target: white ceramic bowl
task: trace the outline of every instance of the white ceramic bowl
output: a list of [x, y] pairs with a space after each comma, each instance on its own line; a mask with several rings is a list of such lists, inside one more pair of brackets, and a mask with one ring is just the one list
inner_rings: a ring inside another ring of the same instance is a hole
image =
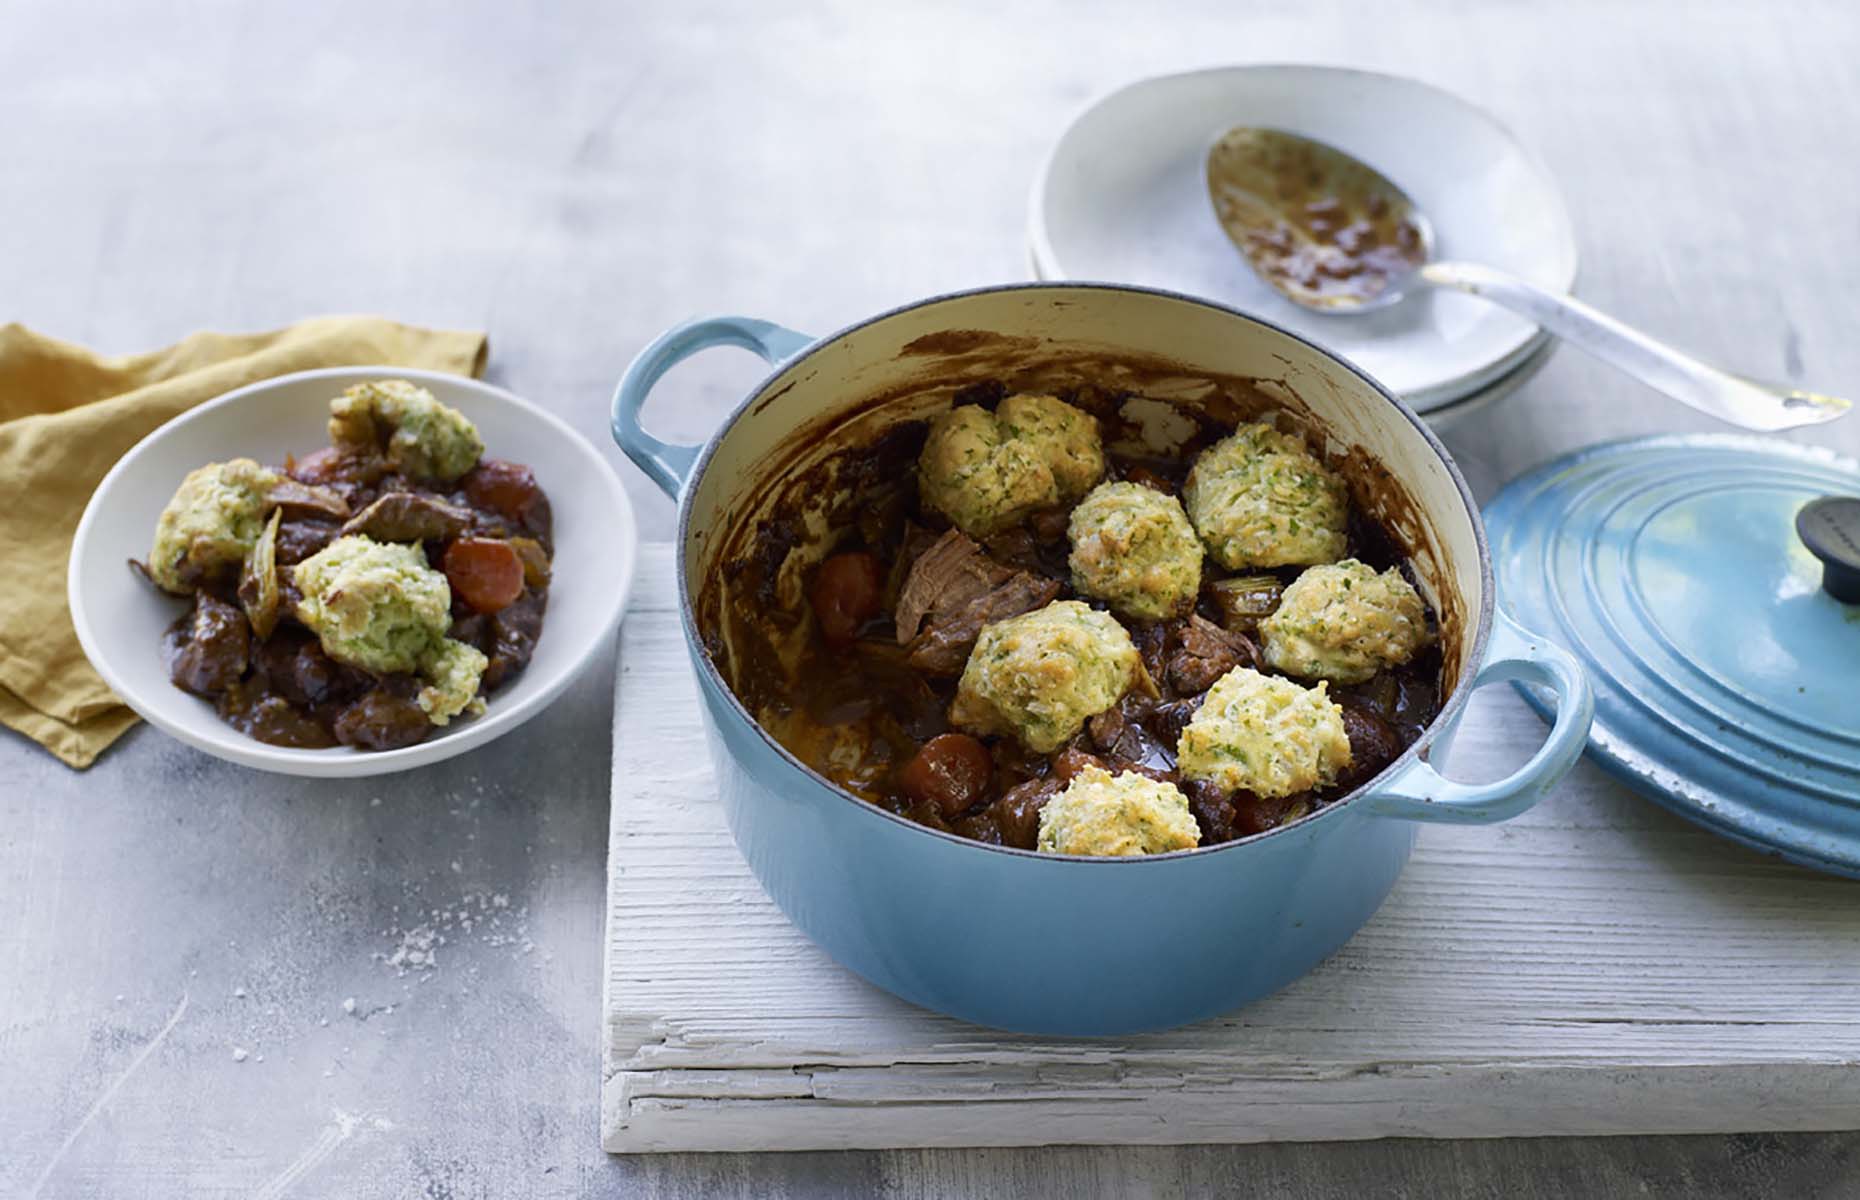
[[1411, 195], [1435, 225], [1437, 256], [1500, 267], [1550, 290], [1570, 290], [1578, 259], [1570, 218], [1546, 168], [1493, 117], [1456, 96], [1411, 79], [1334, 67], [1263, 65], [1211, 69], [1146, 79], [1113, 92], [1082, 113], [1058, 140], [1032, 192], [1028, 233], [1036, 277], [1047, 280], [1101, 280], [1169, 288], [1229, 304], [1279, 325], [1351, 360], [1422, 413], [1469, 395], [1521, 364], [1545, 338], [1533, 323], [1475, 297], [1421, 289], [1387, 309], [1349, 317], [1316, 313], [1292, 305], [1255, 276], [1216, 222], [1204, 181], [1205, 154], [1219, 132], [1238, 123], [1283, 129], [1329, 143], [1370, 163]]
[[[398, 368], [356, 367], [309, 371], [249, 385], [195, 408], [151, 433], [124, 456], [96, 488], [73, 541], [67, 585], [73, 622], [88, 658], [118, 696], [151, 724], [211, 755], [256, 768], [297, 775], [335, 777], [386, 774], [444, 760], [507, 733], [548, 706], [599, 649], [624, 612], [636, 557], [637, 533], [633, 511], [617, 475], [588, 442], [558, 418], [497, 387], [452, 375]], [[487, 455], [529, 465], [552, 501], [556, 555], [545, 624], [531, 663], [515, 680], [491, 696], [484, 716], [456, 721], [416, 746], [369, 753], [345, 747], [312, 750], [277, 747], [260, 742], [222, 722], [209, 702], [179, 690], [169, 680], [159, 647], [162, 632], [186, 607], [186, 601], [161, 593], [126, 565], [149, 552], [157, 516], [187, 472], [208, 462], [244, 456], [275, 464], [327, 444], [328, 401], [350, 384], [381, 378], [412, 379], [470, 418], [483, 436]]]

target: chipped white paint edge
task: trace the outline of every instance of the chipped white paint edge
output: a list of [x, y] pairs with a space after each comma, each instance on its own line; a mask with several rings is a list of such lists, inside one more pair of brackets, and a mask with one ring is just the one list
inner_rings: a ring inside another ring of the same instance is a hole
[[[1860, 910], [1853, 884], [1797, 870], [1720, 841], [1639, 801], [1586, 765], [1532, 813], [1499, 828], [1426, 828], [1409, 868], [1384, 910], [1337, 956], [1285, 991], [1217, 1022], [1116, 1042], [1057, 1042], [993, 1033], [907, 1006], [838, 969], [780, 917], [738, 856], [710, 794], [710, 772], [674, 604], [669, 546], [646, 547], [633, 608], [624, 626], [617, 694], [604, 1030], [603, 1145], [613, 1152], [1341, 1140], [1396, 1136], [1455, 1137], [1860, 1129]], [[1541, 725], [1508, 692], [1481, 697], [1454, 742], [1454, 773], [1493, 776], [1541, 736]]]

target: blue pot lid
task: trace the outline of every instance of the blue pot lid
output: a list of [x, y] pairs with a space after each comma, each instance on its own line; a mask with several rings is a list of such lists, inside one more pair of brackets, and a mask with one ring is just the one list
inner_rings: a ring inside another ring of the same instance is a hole
[[[1852, 551], [1860, 532], [1836, 523], [1852, 505], [1809, 505], [1826, 496], [1860, 497], [1860, 465], [1823, 450], [1767, 439], [1737, 436], [1663, 436], [1594, 446], [1543, 466], [1510, 483], [1485, 509], [1499, 598], [1522, 624], [1566, 646], [1584, 662], [1597, 692], [1590, 755], [1650, 798], [1712, 830], [1804, 865], [1860, 877], [1860, 608], [1823, 590], [1824, 566], [1803, 535], [1840, 570], [1837, 542]], [[1547, 713], [1548, 698], [1521, 688], [1533, 706]]]

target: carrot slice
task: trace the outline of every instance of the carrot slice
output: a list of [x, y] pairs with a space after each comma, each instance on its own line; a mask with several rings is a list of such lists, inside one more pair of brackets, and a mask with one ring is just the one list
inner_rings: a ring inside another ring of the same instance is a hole
[[525, 580], [524, 563], [518, 552], [505, 540], [487, 538], [461, 538], [451, 543], [444, 553], [443, 570], [453, 591], [476, 612], [488, 614], [497, 612], [515, 601], [523, 592]]

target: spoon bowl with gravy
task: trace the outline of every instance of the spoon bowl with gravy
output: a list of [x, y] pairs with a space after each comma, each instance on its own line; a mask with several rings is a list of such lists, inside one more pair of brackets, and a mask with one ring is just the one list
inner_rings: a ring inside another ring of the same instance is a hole
[[1223, 131], [1207, 153], [1206, 180], [1213, 211], [1226, 234], [1259, 277], [1292, 303], [1316, 312], [1344, 316], [1386, 308], [1422, 287], [1450, 288], [1499, 304], [1687, 405], [1747, 430], [1776, 431], [1834, 420], [1849, 411], [1848, 400], [1722, 371], [1661, 342], [1583, 303], [1488, 266], [1435, 259], [1435, 231], [1426, 216], [1405, 192], [1369, 165], [1325, 143], [1280, 130], [1239, 126]]

